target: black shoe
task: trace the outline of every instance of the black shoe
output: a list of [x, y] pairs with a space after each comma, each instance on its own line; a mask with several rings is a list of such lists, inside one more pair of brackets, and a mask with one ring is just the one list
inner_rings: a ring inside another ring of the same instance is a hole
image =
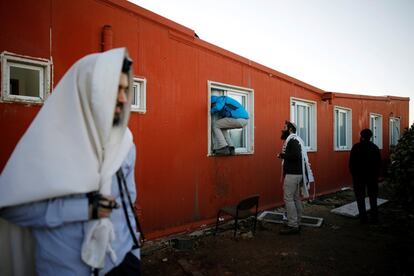
[[300, 228], [298, 227], [293, 227], [285, 225], [284, 225], [282, 229], [280, 229], [279, 234], [284, 235], [288, 235], [299, 234], [300, 232]]
[[229, 146], [230, 155], [235, 155], [235, 147], [233, 146]]
[[223, 147], [214, 151], [215, 155], [230, 155], [230, 151], [228, 146], [224, 146], [226, 147]]

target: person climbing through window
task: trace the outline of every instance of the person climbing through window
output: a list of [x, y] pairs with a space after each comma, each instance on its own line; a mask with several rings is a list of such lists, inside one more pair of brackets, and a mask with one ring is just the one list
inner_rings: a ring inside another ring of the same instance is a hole
[[211, 115], [217, 116], [217, 120], [213, 120], [212, 128], [213, 134], [215, 141], [213, 149], [213, 153], [216, 155], [235, 155], [235, 148], [229, 134], [229, 129], [243, 128], [247, 125], [249, 117], [248, 113], [245, 109], [239, 102], [232, 98], [227, 96], [211, 96]]

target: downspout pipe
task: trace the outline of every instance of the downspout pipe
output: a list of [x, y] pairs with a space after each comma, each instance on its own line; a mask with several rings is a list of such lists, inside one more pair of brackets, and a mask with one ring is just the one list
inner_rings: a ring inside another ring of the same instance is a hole
[[102, 29], [101, 43], [101, 47], [103, 52], [109, 50], [113, 48], [113, 35], [112, 26], [110, 25], [104, 25]]

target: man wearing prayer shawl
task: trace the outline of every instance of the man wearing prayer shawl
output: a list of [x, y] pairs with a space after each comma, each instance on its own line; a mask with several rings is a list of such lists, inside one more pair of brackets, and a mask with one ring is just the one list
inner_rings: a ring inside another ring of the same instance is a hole
[[[65, 74], [32, 123], [15, 148], [0, 177], [0, 217], [20, 226], [29, 227], [35, 239], [36, 252], [35, 257], [36, 274], [41, 275], [90, 275], [91, 273], [103, 275], [140, 275], [139, 233], [136, 229], [133, 207], [136, 196], [134, 177], [135, 151], [131, 133], [127, 126], [132, 95], [127, 90], [132, 87], [132, 67], [126, 49], [120, 48], [101, 53], [88, 55], [76, 62]], [[25, 259], [18, 260], [23, 264]]]
[[281, 153], [277, 156], [282, 159], [282, 167], [284, 179], [283, 189], [285, 206], [287, 213], [287, 224], [280, 230], [280, 234], [298, 234], [300, 231], [300, 225], [303, 209], [301, 199], [301, 195], [306, 198], [309, 197], [309, 184], [315, 181], [314, 179], [303, 140], [296, 134], [296, 127], [294, 123], [286, 121], [284, 129], [282, 131], [281, 139], [285, 141]]

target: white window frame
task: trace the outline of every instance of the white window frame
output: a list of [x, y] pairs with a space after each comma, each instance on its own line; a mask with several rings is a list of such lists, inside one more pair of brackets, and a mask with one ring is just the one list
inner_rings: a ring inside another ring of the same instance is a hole
[[[50, 82], [51, 62], [46, 59], [26, 57], [6, 52], [3, 52], [1, 55], [2, 80], [1, 87], [1, 101], [8, 102], [38, 103], [43, 103], [50, 94]], [[33, 96], [15, 95], [11, 94], [10, 89], [10, 67], [15, 67], [27, 69], [34, 70], [39, 72], [39, 95], [34, 97]]]
[[[134, 112], [142, 113], [146, 113], [146, 78], [134, 77], [133, 80], [133, 86], [131, 92], [132, 94], [133, 92], [133, 97], [131, 105], [131, 111]], [[137, 93], [134, 93], [134, 89], [137, 89]], [[137, 103], [137, 102], [140, 104], [133, 104], [134, 102]], [[138, 91], [137, 87], [140, 87], [139, 91]]]
[[[334, 120], [334, 150], [337, 151], [347, 151], [351, 149], [352, 147], [352, 110], [348, 108], [338, 106], [334, 106], [334, 112], [333, 116]], [[340, 130], [338, 127], [338, 123], [339, 123], [337, 114], [341, 114], [345, 116], [346, 118], [345, 123], [346, 121], [346, 125], [345, 129], [346, 133], [345, 137], [346, 141], [346, 145], [339, 145], [339, 143], [338, 139], [340, 135]]]
[[[389, 144], [390, 146], [394, 146], [397, 145], [398, 141], [401, 136], [401, 127], [400, 129], [401, 123], [400, 118], [396, 117], [390, 117], [389, 120]], [[396, 139], [395, 143], [393, 143], [394, 138], [393, 133], [394, 133], [393, 130], [396, 123], [397, 123], [397, 126], [398, 136]]]
[[299, 127], [297, 114], [296, 110], [296, 106], [302, 106], [308, 109], [309, 113], [309, 116], [307, 124], [309, 129], [308, 138], [309, 142], [307, 144], [306, 141], [308, 139], [302, 139], [304, 140], [307, 151], [312, 152], [317, 151], [317, 103], [314, 101], [307, 100], [291, 97], [290, 100], [290, 121], [294, 122], [297, 126], [297, 133], [299, 136]]
[[210, 111], [211, 107], [211, 98], [213, 89], [221, 90], [225, 91], [223, 95], [227, 95], [232, 93], [241, 94], [242, 96], [246, 96], [246, 104], [245, 108], [249, 115], [248, 124], [244, 127], [245, 131], [245, 139], [246, 143], [245, 147], [234, 148], [236, 155], [247, 154], [254, 154], [254, 90], [249, 88], [242, 87], [226, 84], [208, 80], [208, 106], [207, 110], [208, 118], [208, 124], [207, 128], [208, 138], [208, 156], [214, 156], [212, 149], [213, 144], [212, 141], [212, 120]]
[[370, 129], [372, 132], [373, 133], [372, 142], [375, 144], [381, 149], [383, 148], [383, 118], [381, 114], [374, 113], [370, 113], [369, 117], [370, 119]]

